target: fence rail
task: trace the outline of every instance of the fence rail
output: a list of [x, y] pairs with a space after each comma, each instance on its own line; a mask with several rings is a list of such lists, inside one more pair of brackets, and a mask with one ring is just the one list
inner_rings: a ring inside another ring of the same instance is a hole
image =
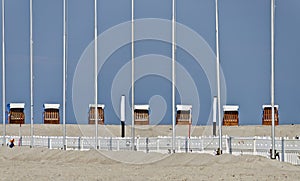
[[[235, 137], [223, 136], [222, 143], [223, 152], [226, 153], [236, 155], [258, 155], [268, 157], [270, 157], [270, 149], [272, 146], [271, 137]], [[176, 137], [175, 144], [176, 152], [197, 153], [208, 153], [215, 154], [215, 150], [219, 147], [219, 137], [193, 137], [189, 138], [185, 137]], [[275, 139], [275, 148], [277, 153], [277, 159], [283, 162], [288, 162], [295, 165], [300, 165], [300, 139], [291, 139], [282, 137]], [[169, 153], [172, 148], [172, 137], [137, 137], [135, 140], [135, 147], [137, 151], [152, 152]], [[99, 150], [112, 150], [116, 151], [125, 150], [132, 150], [132, 138], [130, 137], [123, 138], [119, 137], [99, 137], [98, 140]], [[95, 137], [66, 137], [67, 149], [80, 150], [84, 150], [95, 149], [96, 141]], [[46, 147], [50, 149], [63, 149], [63, 136], [34, 136], [33, 143], [34, 147]], [[5, 146], [13, 137], [15, 140], [15, 145], [20, 146], [31, 146], [31, 136], [6, 136], [6, 143], [3, 144], [3, 137], [0, 136], [0, 143]]]

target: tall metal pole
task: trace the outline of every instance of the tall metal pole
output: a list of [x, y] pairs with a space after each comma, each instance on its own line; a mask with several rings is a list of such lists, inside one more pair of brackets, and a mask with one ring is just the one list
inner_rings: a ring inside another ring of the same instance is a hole
[[95, 135], [96, 149], [100, 148], [99, 147], [98, 142], [98, 95], [97, 97], [98, 85], [97, 79], [98, 73], [98, 62], [97, 64], [98, 58], [98, 54], [97, 52], [98, 48], [97, 35], [98, 37], [97, 22], [97, 0], [94, 0], [94, 16], [95, 14], [94, 21], [94, 29], [95, 27], [94, 35], [95, 47], [94, 54], [95, 52], [94, 70], [95, 95]]
[[2, 102], [3, 120], [3, 144], [1, 145], [5, 145], [6, 139], [5, 140], [6, 132], [6, 99], [6, 84], [5, 79], [6, 81], [5, 74], [6, 76], [5, 69], [5, 27], [4, 29], [5, 23], [5, 0], [2, 0]]
[[132, 112], [132, 126], [131, 130], [132, 142], [132, 150], [135, 150], [135, 134], [134, 111], [134, 94], [135, 90], [134, 83], [134, 75], [135, 77], [134, 70], [134, 55], [135, 51], [134, 50], [134, 0], [132, 0], [131, 3], [132, 7], [131, 8], [131, 41], [131, 46], [132, 70], [132, 77], [131, 75], [132, 81], [131, 79], [132, 85], [131, 84], [132, 89], [131, 94]]
[[66, 50], [66, 20], [67, 22], [66, 15], [66, 0], [64, 0], [63, 3], [63, 149], [66, 150], [66, 63], [67, 59]]
[[32, 0], [30, 0], [30, 100], [31, 118], [31, 128], [30, 126], [31, 142], [30, 147], [33, 147], [33, 138], [34, 130], [33, 124], [34, 120], [33, 111], [34, 104], [33, 99], [33, 35], [32, 30], [33, 32], [32, 23]]
[[218, 6], [218, 0], [215, 1], [216, 21], [216, 57], [217, 75], [217, 93], [218, 113], [219, 131], [219, 147], [217, 155], [218, 154], [222, 154], [222, 130], [221, 113], [221, 109], [220, 86], [220, 64], [219, 47], [219, 23]]
[[272, 115], [272, 149], [271, 158], [274, 159], [275, 159], [275, 121], [274, 104], [274, 42], [274, 25], [275, 7], [275, 1], [273, 0], [271, 0], [271, 97]]
[[175, 135], [176, 137], [175, 124], [176, 119], [175, 116], [176, 112], [175, 111], [175, 86], [176, 82], [175, 77], [175, 50], [176, 46], [175, 41], [175, 0], [172, 0], [172, 150], [174, 154], [175, 152]]

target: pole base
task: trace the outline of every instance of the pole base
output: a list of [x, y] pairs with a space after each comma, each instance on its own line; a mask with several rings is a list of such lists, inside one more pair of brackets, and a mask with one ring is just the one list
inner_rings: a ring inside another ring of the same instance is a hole
[[125, 122], [123, 121], [121, 121], [121, 137], [124, 138], [125, 136]]
[[275, 155], [272, 154], [272, 149], [270, 149], [270, 159], [276, 159], [280, 160], [279, 151], [278, 153], [276, 149], [275, 151]]
[[174, 148], [174, 150], [172, 149], [168, 149], [168, 153], [170, 154], [174, 154], [176, 152]]
[[216, 152], [216, 155], [222, 155], [222, 151], [219, 147]]

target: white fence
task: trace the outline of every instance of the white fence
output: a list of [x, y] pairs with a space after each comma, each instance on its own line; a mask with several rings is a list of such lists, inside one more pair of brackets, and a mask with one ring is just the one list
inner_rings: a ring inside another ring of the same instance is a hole
[[[222, 143], [223, 152], [235, 155], [249, 154], [252, 155], [259, 155], [267, 157], [270, 157], [271, 139], [270, 137], [233, 137], [223, 136]], [[216, 149], [219, 147], [219, 137], [192, 137], [189, 139], [185, 137], [176, 137], [176, 152], [203, 153], [209, 153], [214, 154]], [[277, 159], [284, 162], [288, 162], [296, 165], [300, 165], [300, 139], [276, 138], [275, 147], [277, 153]], [[135, 139], [136, 146], [136, 151], [169, 153], [171, 151], [172, 137], [139, 137]], [[128, 137], [124, 138], [118, 137], [99, 137], [98, 140], [99, 150], [111, 150], [115, 151], [124, 150], [131, 150], [132, 146], [131, 144], [132, 138]], [[66, 137], [66, 143], [67, 149], [84, 150], [95, 149], [95, 137]], [[33, 136], [33, 147], [47, 147], [51, 149], [63, 149], [63, 137], [51, 136]], [[7, 136], [5, 145], [11, 138], [15, 138], [15, 145], [20, 146], [30, 146], [31, 142], [31, 136], [25, 136], [21, 137], [17, 136]], [[1, 142], [3, 145], [3, 137], [0, 137]]]

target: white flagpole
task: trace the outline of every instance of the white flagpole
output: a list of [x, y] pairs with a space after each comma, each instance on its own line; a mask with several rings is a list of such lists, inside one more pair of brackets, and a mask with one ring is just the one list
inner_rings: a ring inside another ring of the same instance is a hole
[[216, 20], [216, 57], [217, 75], [217, 93], [218, 113], [219, 131], [219, 147], [217, 155], [218, 154], [222, 154], [222, 130], [221, 113], [221, 104], [220, 99], [221, 101], [220, 95], [221, 97], [220, 88], [220, 63], [219, 46], [219, 21], [218, 4], [218, 0], [215, 1]]
[[2, 0], [2, 98], [3, 122], [3, 144], [2, 144], [4, 147], [6, 140], [5, 138], [6, 134], [6, 99], [6, 91], [5, 72], [5, 27], [4, 29], [5, 23], [5, 0]]
[[131, 79], [132, 85], [131, 99], [132, 107], [132, 126], [131, 130], [132, 142], [132, 150], [135, 150], [135, 134], [134, 111], [134, 95], [135, 91], [134, 82], [134, 75], [135, 77], [134, 70], [134, 37], [134, 0], [132, 0], [131, 3], [132, 7], [131, 8], [131, 41], [131, 47], [132, 65], [132, 77], [131, 75], [132, 81]]
[[32, 0], [30, 0], [30, 99], [31, 121], [31, 127], [30, 131], [31, 137], [31, 143], [30, 147], [33, 147], [33, 138], [34, 130], [33, 123], [34, 119], [33, 112], [33, 108], [34, 104], [33, 99], [33, 35], [32, 30], [33, 32], [32, 23]]
[[63, 149], [66, 150], [66, 63], [67, 59], [66, 50], [66, 20], [66, 0], [64, 0], [63, 3]]
[[175, 50], [176, 46], [175, 41], [175, 0], [172, 0], [172, 150], [174, 154], [175, 152], [175, 135], [176, 137], [175, 124], [176, 118], [175, 113], [176, 115], [175, 108], [175, 73]]
[[275, 4], [274, 0], [271, 0], [271, 97], [272, 115], [272, 149], [271, 158], [274, 159], [275, 159], [275, 121], [274, 104], [274, 24], [275, 8]]
[[97, 60], [98, 62], [98, 56], [97, 52], [98, 46], [97, 37], [98, 33], [97, 26], [97, 0], [94, 0], [94, 29], [95, 27], [94, 35], [95, 47], [94, 54], [95, 52], [94, 70], [94, 74], [95, 94], [95, 140], [96, 144], [95, 145], [97, 150], [99, 148], [98, 141], [98, 95], [97, 97], [98, 85], [97, 79], [98, 73], [98, 65]]

